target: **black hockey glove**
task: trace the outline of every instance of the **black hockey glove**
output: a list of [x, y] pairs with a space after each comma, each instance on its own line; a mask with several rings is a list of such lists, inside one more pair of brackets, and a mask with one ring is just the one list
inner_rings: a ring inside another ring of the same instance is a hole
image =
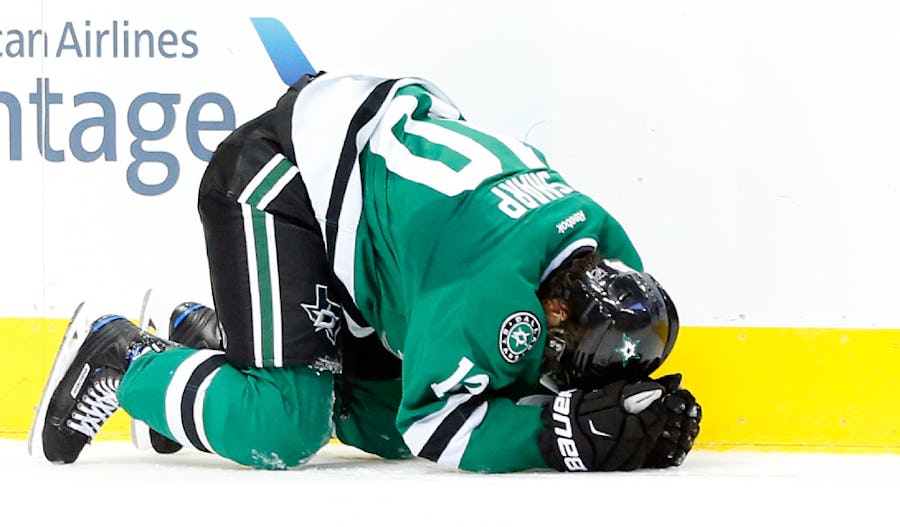
[[662, 406], [665, 411], [665, 424], [662, 433], [646, 459], [644, 466], [651, 468], [664, 468], [681, 465], [690, 451], [699, 432], [699, 426], [702, 416], [702, 410], [692, 394], [687, 390], [681, 388], [681, 374], [674, 374], [662, 377], [655, 381], [664, 387], [666, 392], [662, 401]]
[[644, 465], [647, 455], [658, 439], [663, 429], [664, 413], [661, 403], [664, 392], [663, 386], [653, 381], [630, 383], [620, 381], [597, 390], [567, 390], [557, 395], [551, 404], [543, 410], [542, 417], [544, 428], [539, 438], [539, 446], [545, 460], [550, 467], [560, 471], [604, 471], [633, 470]]

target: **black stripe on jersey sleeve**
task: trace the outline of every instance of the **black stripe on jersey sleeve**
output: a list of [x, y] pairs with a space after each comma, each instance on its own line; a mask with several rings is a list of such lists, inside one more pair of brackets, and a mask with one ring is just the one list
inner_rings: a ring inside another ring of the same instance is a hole
[[383, 104], [397, 79], [385, 81], [376, 86], [363, 103], [357, 110], [351, 120], [347, 131], [338, 162], [326, 217], [326, 244], [328, 252], [329, 261], [334, 262], [335, 252], [335, 245], [338, 229], [338, 224], [348, 183], [359, 154], [356, 144], [356, 139], [359, 132], [375, 115]]
[[[348, 184], [359, 154], [356, 144], [356, 139], [359, 132], [375, 115], [383, 105], [397, 79], [385, 81], [376, 86], [351, 118], [339, 158], [326, 215], [325, 232], [325, 239], [329, 262], [335, 262], [336, 241], [340, 216]], [[355, 304], [347, 289], [339, 280], [335, 280], [341, 301], [342, 307], [353, 320], [360, 324], [368, 324]]]
[[466, 422], [475, 410], [485, 402], [485, 396], [474, 396], [447, 415], [422, 448], [418, 456], [437, 462], [453, 437]]
[[213, 355], [198, 365], [191, 375], [185, 387], [180, 404], [182, 424], [185, 432], [192, 445], [199, 450], [205, 452], [209, 452], [200, 440], [196, 424], [194, 420], [194, 407], [199, 387], [206, 379], [211, 374], [225, 363], [225, 353]]

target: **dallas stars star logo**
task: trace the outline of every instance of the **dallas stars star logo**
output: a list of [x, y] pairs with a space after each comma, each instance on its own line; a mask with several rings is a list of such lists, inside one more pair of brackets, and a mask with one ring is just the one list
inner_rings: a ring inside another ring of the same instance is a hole
[[501, 325], [498, 342], [502, 357], [511, 364], [519, 361], [525, 353], [531, 350], [541, 334], [542, 329], [539, 319], [531, 313], [526, 311], [520, 311], [512, 314], [505, 319]]
[[306, 312], [312, 322], [316, 332], [325, 331], [325, 335], [333, 345], [336, 343], [336, 337], [340, 327], [340, 321], [339, 314], [341, 311], [341, 306], [328, 298], [328, 288], [324, 285], [316, 284], [316, 304], [307, 304], [301, 303], [300, 305]]
[[530, 343], [532, 339], [533, 331], [528, 324], [522, 323], [515, 327], [510, 334], [512, 346], [511, 346], [514, 351], [519, 351], [527, 347]]
[[623, 334], [622, 339], [623, 341], [621, 346], [614, 351], [618, 352], [622, 357], [622, 366], [626, 368], [628, 361], [635, 358], [640, 359], [641, 356], [638, 354], [636, 350], [640, 340], [630, 338], [627, 334]]

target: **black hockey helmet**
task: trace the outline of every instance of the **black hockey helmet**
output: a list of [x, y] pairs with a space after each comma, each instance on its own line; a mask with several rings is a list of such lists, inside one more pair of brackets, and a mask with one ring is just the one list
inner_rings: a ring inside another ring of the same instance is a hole
[[559, 389], [578, 388], [593, 389], [618, 380], [636, 381], [647, 377], [665, 361], [674, 346], [679, 328], [677, 311], [670, 297], [650, 274], [634, 270], [618, 260], [607, 259], [594, 252], [562, 266], [545, 295], [557, 296], [566, 302], [569, 314], [560, 327], [549, 329], [543, 366], [544, 383]]

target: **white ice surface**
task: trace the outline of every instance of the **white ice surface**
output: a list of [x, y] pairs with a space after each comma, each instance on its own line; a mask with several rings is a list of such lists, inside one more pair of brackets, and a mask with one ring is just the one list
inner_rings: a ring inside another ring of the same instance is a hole
[[638, 471], [630, 473], [565, 474], [544, 472], [490, 475], [449, 471], [422, 460], [384, 461], [340, 444], [330, 444], [304, 468], [278, 472], [249, 469], [210, 455], [190, 450], [167, 456], [135, 450], [130, 443], [104, 441], [88, 446], [76, 463], [64, 466], [52, 465], [27, 457], [25, 441], [0, 440], [0, 480], [6, 488], [0, 492], [0, 526], [46, 525], [55, 527], [152, 525], [163, 527], [202, 525], [264, 527], [301, 526], [498, 526], [646, 527], [762, 525], [767, 526], [862, 526], [876, 521], [878, 526], [900, 525], [897, 510], [900, 497], [900, 455], [794, 454], [694, 451], [679, 469]]

